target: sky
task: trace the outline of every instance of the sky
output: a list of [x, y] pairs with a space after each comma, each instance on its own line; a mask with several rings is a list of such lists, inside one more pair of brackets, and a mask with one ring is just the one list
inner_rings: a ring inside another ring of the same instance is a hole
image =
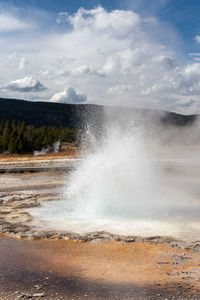
[[200, 113], [200, 0], [55, 0], [0, 0], [0, 97], [23, 99], [34, 101], [45, 101], [67, 103], [92, 103], [104, 105], [115, 105], [135, 107], [141, 107], [174, 111], [185, 114]]

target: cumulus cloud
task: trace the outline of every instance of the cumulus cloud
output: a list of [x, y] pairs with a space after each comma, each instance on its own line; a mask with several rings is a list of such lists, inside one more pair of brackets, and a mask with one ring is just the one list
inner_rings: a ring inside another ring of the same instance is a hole
[[29, 27], [29, 25], [24, 23], [20, 20], [14, 16], [8, 14], [4, 14], [0, 13], [0, 32], [5, 32], [16, 31], [25, 29]]
[[89, 29], [96, 32], [100, 34], [106, 34], [106, 36], [113, 36], [117, 38], [124, 38], [131, 33], [133, 29], [137, 29], [140, 23], [140, 19], [139, 15], [131, 11], [116, 10], [109, 12], [105, 11], [103, 7], [100, 6], [96, 8], [91, 10], [87, 10], [82, 8], [79, 9], [76, 14], [68, 17], [69, 22], [72, 24], [75, 30], [87, 31]]
[[50, 102], [65, 103], [77, 104], [85, 102], [87, 99], [87, 98], [86, 94], [82, 93], [77, 93], [75, 89], [71, 87], [70, 87], [59, 93], [55, 93], [50, 100]]
[[16, 81], [12, 81], [7, 84], [3, 86], [3, 89], [9, 90], [15, 92], [13, 91], [26, 92], [30, 92], [34, 91], [35, 92], [43, 91], [45, 88], [41, 82], [36, 78], [32, 77], [23, 77], [25, 78], [14, 80]]
[[80, 66], [76, 68], [71, 71], [71, 75], [75, 77], [79, 77], [87, 75], [92, 76], [90, 75], [100, 76], [104, 76], [104, 72], [101, 71], [103, 70], [94, 69], [96, 68], [92, 66], [82, 65], [84, 66]]
[[[190, 103], [191, 98], [198, 105], [200, 90], [200, 54], [190, 53], [188, 62], [184, 63], [178, 61], [180, 49], [176, 48], [177, 34], [154, 18], [146, 18], [130, 10], [117, 10], [107, 11], [100, 6], [90, 10], [81, 8], [73, 14], [62, 12], [58, 14], [56, 21], [56, 30], [43, 33], [42, 31], [32, 36], [27, 29], [26, 42], [17, 31], [11, 38], [1, 39], [0, 59], [0, 68], [4, 75], [3, 84], [7, 91], [15, 91], [17, 97], [23, 91], [35, 92], [45, 90], [43, 85], [37, 78], [41, 78], [44, 85], [51, 87], [43, 93], [45, 99], [55, 102], [81, 103], [86, 101], [92, 103], [113, 105], [117, 104], [129, 106], [139, 106], [173, 110], [182, 109], [178, 103]], [[65, 89], [65, 87], [76, 87], [78, 82], [79, 90], [84, 90], [86, 94], [80, 94], [73, 88]], [[187, 109], [191, 111], [197, 106], [193, 103]], [[24, 77], [28, 74], [35, 74], [36, 78]], [[200, 36], [196, 36], [196, 42], [200, 41]], [[22, 79], [11, 81], [13, 77]], [[63, 91], [52, 95], [54, 91]], [[38, 35], [41, 39], [38, 44]], [[165, 34], [163, 39], [163, 31]]]

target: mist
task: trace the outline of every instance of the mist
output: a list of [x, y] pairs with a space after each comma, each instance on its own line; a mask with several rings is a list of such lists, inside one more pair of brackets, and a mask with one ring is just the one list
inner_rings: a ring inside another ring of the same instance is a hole
[[51, 152], [55, 153], [59, 152], [59, 149], [61, 144], [60, 140], [57, 141], [51, 146], [46, 147], [48, 148], [42, 148], [41, 151], [34, 151], [33, 155], [36, 156], [41, 155], [45, 155]]
[[71, 230], [79, 233], [97, 230], [105, 230], [115, 233], [147, 236], [158, 235], [171, 236], [184, 239], [197, 237], [200, 226], [198, 216], [200, 205], [198, 198], [200, 191], [197, 184], [198, 166], [200, 162], [199, 155], [199, 120], [195, 120], [188, 125], [177, 126], [161, 122], [165, 114], [157, 111], [146, 113], [142, 121], [141, 116], [132, 118], [132, 114], [119, 114], [119, 110], [111, 114], [109, 109], [104, 108], [104, 125], [98, 130], [88, 122], [82, 137], [82, 143], [81, 160], [65, 178], [62, 198], [59, 203], [52, 202], [47, 204], [41, 209], [41, 213], [49, 226], [59, 229]]

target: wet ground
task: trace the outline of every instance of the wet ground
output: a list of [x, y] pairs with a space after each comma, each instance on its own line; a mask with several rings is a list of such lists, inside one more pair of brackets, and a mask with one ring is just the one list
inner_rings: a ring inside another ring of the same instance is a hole
[[93, 243], [84, 243], [69, 241], [27, 241], [8, 238], [2, 236], [0, 239], [0, 297], [7, 300], [14, 299], [108, 299], [200, 299], [200, 272], [199, 268], [200, 260], [200, 254], [190, 250], [176, 249], [171, 247], [152, 243], [129, 243], [115, 242]]

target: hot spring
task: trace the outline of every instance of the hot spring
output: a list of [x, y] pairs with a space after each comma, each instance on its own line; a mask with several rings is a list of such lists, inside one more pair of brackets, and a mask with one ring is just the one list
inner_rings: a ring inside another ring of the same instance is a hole
[[45, 229], [64, 230], [80, 233], [103, 230], [124, 235], [134, 235], [149, 236], [158, 235], [189, 239], [187, 238], [198, 239], [200, 230], [200, 190], [199, 186], [200, 164], [199, 146], [162, 144], [155, 139], [152, 143], [152, 138], [145, 133], [142, 127], [136, 123], [132, 122], [125, 128], [116, 124], [108, 125], [102, 137], [96, 137], [89, 131], [87, 132], [86, 143], [79, 161], [71, 172], [65, 175], [65, 182], [60, 200], [46, 203], [40, 208], [31, 209], [31, 213], [35, 218], [35, 223]]

